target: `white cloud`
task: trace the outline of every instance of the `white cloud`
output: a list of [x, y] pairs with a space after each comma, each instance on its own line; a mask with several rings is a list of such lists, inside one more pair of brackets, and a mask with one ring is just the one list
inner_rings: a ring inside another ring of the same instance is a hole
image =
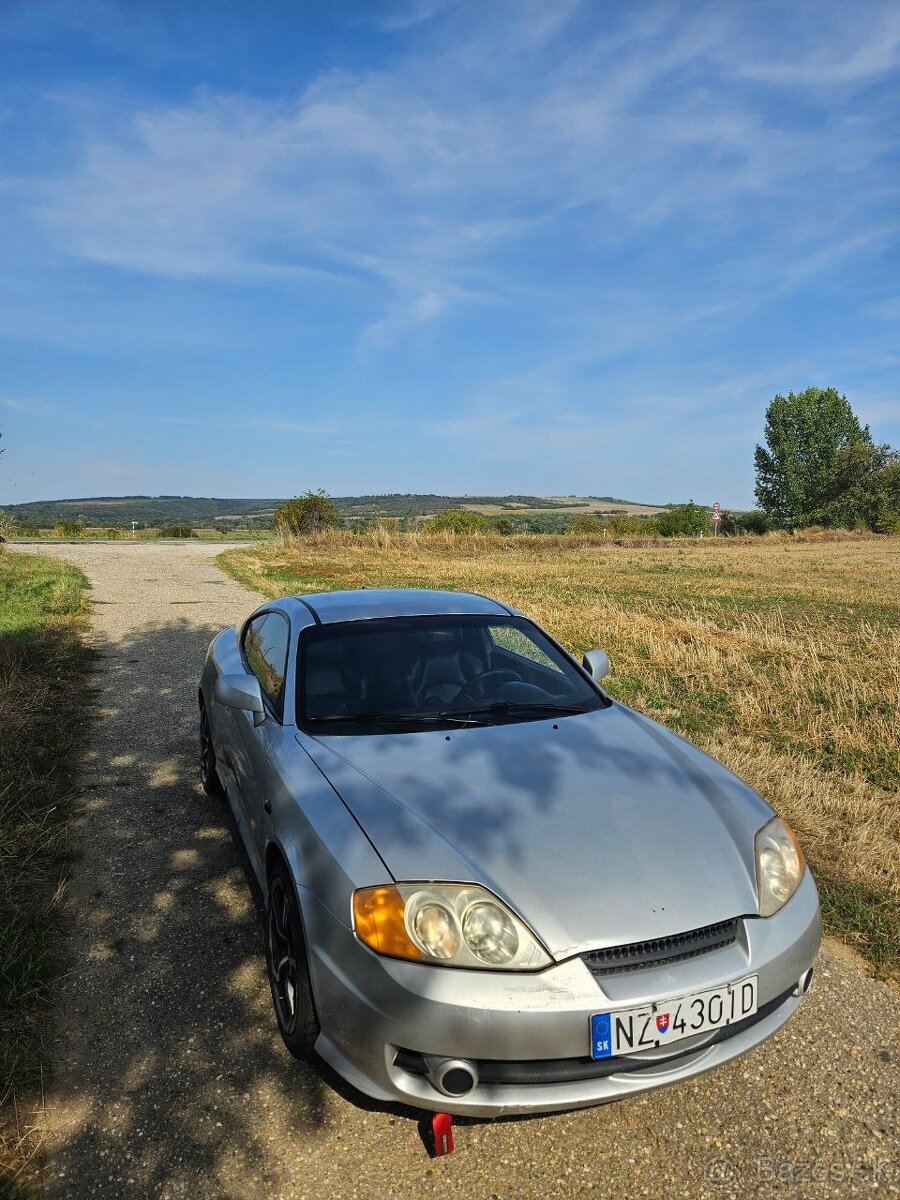
[[[876, 8], [870, 4], [836, 5], [808, 4], [793, 4], [793, 18], [803, 24], [796, 32], [802, 38], [801, 53], [797, 54], [793, 28], [788, 36], [780, 20], [776, 22], [780, 30], [781, 46], [761, 60], [744, 61], [739, 68], [742, 77], [768, 83], [793, 86], [828, 87], [865, 84], [894, 70], [900, 63], [900, 12], [894, 4]], [[778, 17], [784, 17], [784, 6], [779, 6]], [[783, 57], [784, 47], [790, 48], [790, 55]]]
[[370, 316], [361, 318], [361, 346], [382, 349], [465, 305], [506, 298], [547, 275], [541, 244], [562, 229], [568, 253], [602, 263], [646, 231], [687, 225], [710, 242], [745, 230], [764, 237], [786, 270], [838, 260], [832, 247], [850, 245], [868, 219], [867, 196], [882, 197], [889, 178], [878, 109], [830, 110], [827, 96], [811, 97], [812, 119], [785, 121], [768, 106], [768, 89], [790, 68], [792, 79], [862, 80], [887, 69], [900, 45], [900, 20], [890, 8], [854, 10], [853, 38], [842, 22], [798, 22], [788, 69], [772, 57], [767, 21], [751, 23], [747, 7], [656, 7], [623, 18], [610, 33], [591, 6], [500, 3], [479, 8], [419, 0], [385, 19], [399, 27], [432, 27], [428, 18], [440, 11], [443, 19], [390, 69], [324, 73], [290, 102], [198, 92], [189, 103], [83, 115], [77, 166], [37, 187], [38, 215], [70, 256], [111, 267], [174, 279], [218, 279], [316, 289], [344, 288]]
[[0, 399], [0, 406], [19, 414], [36, 417], [44, 417], [52, 415], [57, 412], [56, 406], [39, 399], [6, 397]]

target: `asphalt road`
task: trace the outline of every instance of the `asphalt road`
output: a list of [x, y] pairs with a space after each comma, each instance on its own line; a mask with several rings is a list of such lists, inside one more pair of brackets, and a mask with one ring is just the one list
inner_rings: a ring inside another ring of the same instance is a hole
[[94, 629], [101, 651], [99, 714], [84, 775], [84, 803], [72, 886], [70, 962], [55, 1039], [58, 1067], [46, 1099], [48, 1197], [250, 1198], [465, 1197], [469, 1200], [564, 1197], [843, 1197], [899, 1194], [900, 991], [871, 979], [839, 946], [822, 951], [815, 986], [797, 1016], [765, 1046], [707, 1076], [614, 1105], [551, 1117], [456, 1124], [456, 1154], [432, 1161], [424, 1151], [415, 1114], [372, 1105], [323, 1067], [292, 1061], [277, 1036], [265, 976], [260, 913], [226, 806], [202, 795], [196, 772], [196, 681], [208, 640], [254, 607], [257, 598], [221, 573], [213, 562], [222, 545], [127, 543], [61, 545], [53, 551], [84, 569], [94, 586]]

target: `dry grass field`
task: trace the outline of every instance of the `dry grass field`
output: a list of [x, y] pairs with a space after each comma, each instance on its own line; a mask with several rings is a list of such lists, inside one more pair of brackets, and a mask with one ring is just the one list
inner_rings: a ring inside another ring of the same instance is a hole
[[493, 595], [534, 617], [576, 654], [598, 644], [609, 650], [613, 664], [608, 688], [617, 698], [666, 723], [728, 764], [782, 812], [798, 831], [820, 887], [827, 926], [865, 955], [881, 975], [900, 973], [900, 539], [870, 537], [680, 541], [632, 547], [560, 537], [460, 538], [376, 533], [361, 537], [338, 533], [313, 541], [226, 552], [219, 560], [235, 576], [266, 595], [367, 586], [417, 586], [475, 590]]

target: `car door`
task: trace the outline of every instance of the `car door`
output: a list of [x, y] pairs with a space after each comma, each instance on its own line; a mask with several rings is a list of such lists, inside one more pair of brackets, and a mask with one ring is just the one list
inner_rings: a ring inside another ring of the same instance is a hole
[[235, 764], [241, 795], [242, 814], [246, 823], [246, 838], [251, 856], [257, 856], [261, 836], [262, 816], [266, 800], [267, 759], [273, 742], [281, 736], [285, 679], [290, 633], [289, 622], [282, 612], [270, 611], [254, 618], [245, 627], [241, 642], [241, 649], [244, 665], [259, 681], [265, 708], [265, 719], [255, 726], [253, 713], [236, 709], [237, 741]]

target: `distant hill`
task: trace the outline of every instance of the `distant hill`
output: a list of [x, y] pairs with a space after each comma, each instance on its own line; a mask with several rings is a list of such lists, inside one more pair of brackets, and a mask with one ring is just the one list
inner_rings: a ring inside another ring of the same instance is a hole
[[[132, 520], [149, 527], [178, 522], [204, 528], [215, 524], [231, 526], [270, 526], [273, 510], [282, 502], [282, 498], [219, 498], [162, 495], [156, 496], [93, 497], [40, 501], [2, 506], [20, 522], [41, 527], [52, 527], [63, 520], [80, 520], [89, 526], [111, 526], [130, 527]], [[491, 513], [524, 516], [529, 513], [561, 513], [594, 512], [613, 509], [649, 513], [662, 511], [662, 506], [644, 505], [611, 497], [543, 497], [523, 495], [489, 496], [450, 496], [394, 493], [379, 495], [332, 497], [343, 518], [350, 520], [377, 517], [424, 517], [449, 507], [464, 506]]]

